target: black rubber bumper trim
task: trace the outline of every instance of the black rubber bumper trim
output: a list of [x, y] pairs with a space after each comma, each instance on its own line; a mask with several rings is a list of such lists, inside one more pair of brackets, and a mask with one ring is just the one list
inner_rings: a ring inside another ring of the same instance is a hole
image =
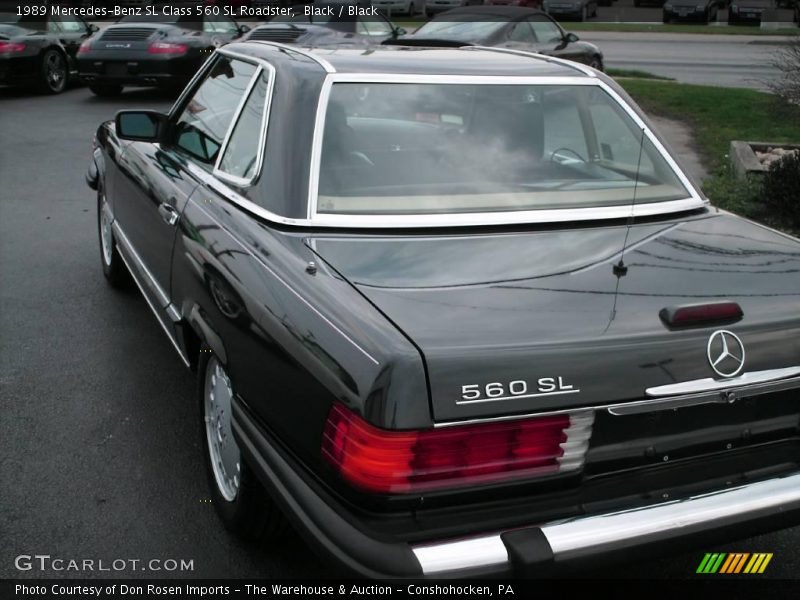
[[543, 531], [538, 528], [525, 528], [502, 533], [500, 537], [507, 550], [509, 560], [516, 572], [525, 575], [540, 575], [552, 567], [554, 560], [554, 553]]
[[241, 402], [235, 397], [232, 406], [232, 421], [233, 431], [243, 453], [274, 501], [280, 506], [284, 513], [312, 547], [317, 548], [340, 565], [357, 575], [372, 578], [422, 578], [421, 567], [408, 544], [382, 542], [369, 537], [348, 523], [304, 481], [271, 442], [267, 434], [255, 422]]

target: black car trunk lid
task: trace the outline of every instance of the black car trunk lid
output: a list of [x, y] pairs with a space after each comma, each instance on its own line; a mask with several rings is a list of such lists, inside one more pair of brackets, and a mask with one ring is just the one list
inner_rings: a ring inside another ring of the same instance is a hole
[[168, 27], [159, 27], [151, 25], [144, 25], [131, 24], [113, 26], [106, 28], [92, 47], [97, 50], [142, 49], [146, 49], [152, 41], [162, 38], [167, 37], [174, 28]]
[[[472, 235], [316, 237], [308, 242], [325, 261], [347, 279], [419, 347], [428, 370], [433, 417], [438, 422], [611, 404], [645, 399], [649, 388], [705, 378], [718, 378], [707, 357], [710, 334], [721, 328], [737, 333], [747, 350], [742, 373], [800, 365], [800, 242], [727, 214], [685, 220], [640, 224], [631, 229], [625, 259], [627, 274], [614, 273], [625, 235], [625, 225]], [[658, 315], [666, 307], [723, 300], [737, 301], [745, 313], [740, 322], [670, 330]]]

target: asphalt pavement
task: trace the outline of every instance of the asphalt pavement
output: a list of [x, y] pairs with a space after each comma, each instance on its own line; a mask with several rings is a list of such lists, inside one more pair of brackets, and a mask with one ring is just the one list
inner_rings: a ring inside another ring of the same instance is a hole
[[[101, 273], [96, 224], [96, 199], [83, 180], [90, 156], [92, 135], [98, 124], [122, 108], [145, 107], [164, 110], [171, 100], [150, 90], [127, 91], [116, 99], [97, 99], [85, 88], [74, 88], [55, 98], [0, 88], [0, 272], [0, 562], [0, 577], [166, 576], [263, 578], [325, 577], [336, 573], [316, 559], [312, 550], [293, 532], [278, 544], [245, 543], [230, 535], [221, 525], [210, 503], [201, 455], [198, 408], [192, 375], [184, 368], [138, 291], [117, 292], [107, 287]], [[643, 562], [632, 556], [627, 564], [586, 575], [608, 577], [691, 578], [706, 551], [775, 552], [766, 576], [790, 578], [800, 575], [800, 558], [795, 551], [800, 540], [800, 527], [720, 547], [704, 547], [676, 556]], [[102, 560], [107, 567], [116, 559], [193, 561], [193, 571], [153, 571], [127, 567], [119, 571], [17, 570], [15, 557], [36, 554], [71, 560]]]
[[781, 72], [772, 65], [777, 49], [789, 39], [782, 36], [766, 36], [631, 32], [579, 32], [580, 39], [597, 44], [604, 54], [606, 68], [636, 69], [671, 78], [683, 83], [766, 90], [768, 82], [776, 80]]

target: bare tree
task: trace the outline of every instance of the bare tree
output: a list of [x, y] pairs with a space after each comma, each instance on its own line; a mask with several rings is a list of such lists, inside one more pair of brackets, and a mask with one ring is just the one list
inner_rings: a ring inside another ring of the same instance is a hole
[[772, 65], [778, 69], [781, 73], [778, 79], [768, 82], [769, 89], [790, 104], [800, 105], [800, 35], [785, 45], [781, 46], [772, 59]]

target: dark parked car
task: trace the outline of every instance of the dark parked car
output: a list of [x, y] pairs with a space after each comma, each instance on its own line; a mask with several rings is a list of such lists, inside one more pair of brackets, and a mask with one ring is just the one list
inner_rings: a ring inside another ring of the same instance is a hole
[[77, 65], [76, 58], [80, 44], [98, 29], [78, 17], [46, 16], [19, 16], [14, 13], [0, 13], [0, 84], [11, 85], [35, 85], [41, 92], [57, 94], [63, 91], [71, 78], [77, 78]]
[[308, 5], [295, 6], [293, 14], [289, 16], [277, 16], [267, 23], [256, 27], [246, 35], [245, 40], [268, 41], [309, 45], [374, 45], [394, 37], [403, 31], [381, 14], [369, 15], [351, 15], [346, 12], [339, 13], [343, 2], [319, 2], [312, 5], [322, 12], [315, 14], [307, 14], [305, 10]]
[[484, 0], [426, 0], [426, 14], [431, 15], [461, 7], [474, 6], [483, 4]]
[[101, 266], [111, 285], [122, 285], [131, 274], [183, 362], [197, 373], [199, 419], [214, 506], [228, 527], [251, 536], [276, 534], [285, 515], [323, 553], [365, 576], [435, 576], [521, 572], [540, 566], [551, 572], [588, 556], [637, 553], [660, 542], [715, 539], [800, 523], [798, 439], [800, 372], [800, 240], [711, 207], [644, 115], [613, 80], [580, 64], [514, 50], [474, 48], [434, 49], [396, 47], [308, 49], [265, 42], [243, 42], [220, 47], [167, 114], [127, 110], [100, 126], [88, 181], [96, 189]]
[[748, 23], [755, 24], [760, 24], [763, 12], [770, 9], [774, 6], [772, 0], [733, 0], [728, 11], [728, 24], [735, 24]]
[[[88, 83], [92, 92], [101, 96], [118, 95], [125, 86], [157, 86], [170, 89], [182, 89], [215, 48], [239, 37], [250, 29], [223, 15], [195, 16], [196, 5], [190, 5], [191, 11], [182, 13], [176, 10], [158, 11], [153, 15], [144, 13], [122, 18], [119, 22], [104, 29], [82, 44], [78, 53], [78, 63], [81, 80]], [[170, 9], [177, 9], [180, 5], [170, 5]]]
[[515, 6], [531, 8], [541, 8], [542, 0], [486, 0], [483, 4], [494, 6]]
[[663, 23], [679, 22], [690, 21], [695, 22], [697, 21], [706, 23], [718, 20], [719, 0], [702, 0], [695, 2], [688, 0], [669, 0], [663, 4], [662, 13], [662, 17]]
[[412, 45], [435, 45], [442, 42], [456, 44], [488, 46], [537, 52], [555, 57], [572, 60], [603, 70], [603, 55], [598, 47], [590, 43], [580, 41], [577, 35], [565, 32], [551, 17], [537, 10], [515, 7], [485, 6], [457, 9], [443, 13], [424, 24], [414, 32], [386, 43]]
[[597, 12], [598, 4], [597, 0], [543, 0], [542, 5], [543, 10], [554, 17], [560, 20], [564, 19], [571, 20], [584, 21], [597, 16]]

